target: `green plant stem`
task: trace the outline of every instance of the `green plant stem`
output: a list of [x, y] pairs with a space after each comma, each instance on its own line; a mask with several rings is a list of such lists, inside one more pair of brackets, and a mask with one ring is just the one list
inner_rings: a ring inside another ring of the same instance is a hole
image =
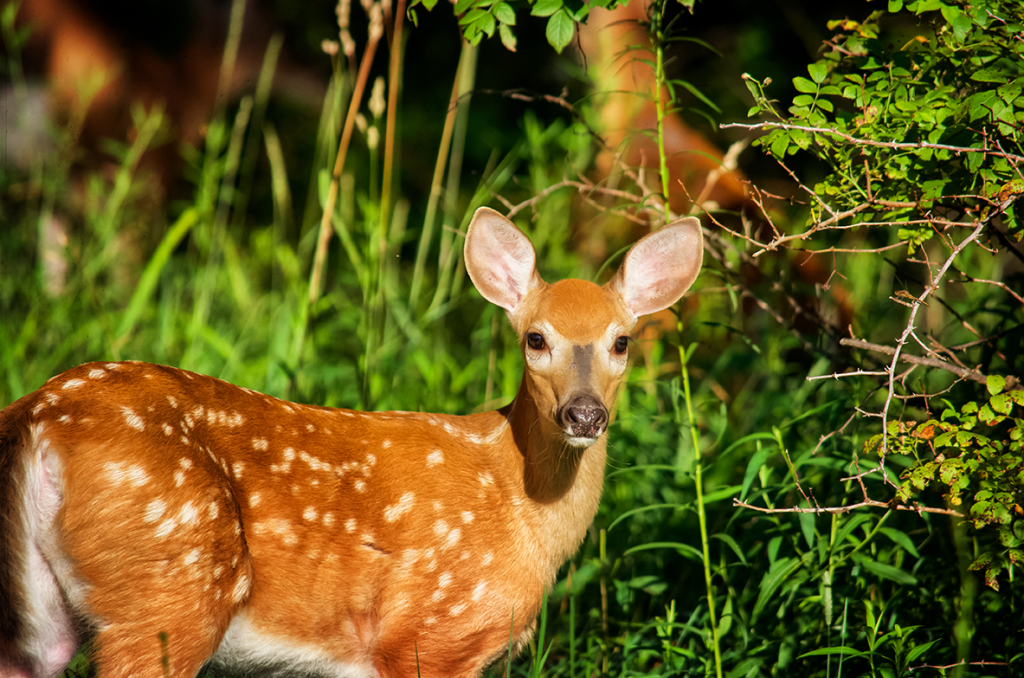
[[[712, 578], [709, 550], [709, 542], [703, 495], [701, 454], [697, 429], [693, 409], [693, 403], [688, 373], [686, 349], [680, 344], [679, 349], [684, 397], [695, 458], [694, 463], [695, 474], [696, 500], [701, 538], [702, 556], [707, 594], [709, 617], [717, 678], [722, 678], [723, 672], [715, 606], [715, 594]], [[682, 332], [682, 320], [678, 324], [679, 331]]]
[[655, 97], [657, 120], [657, 134], [661, 190], [664, 200], [665, 219], [668, 223], [670, 210], [669, 189], [670, 178], [665, 150], [664, 127], [664, 119], [666, 115], [666, 103], [664, 99], [665, 86], [664, 49], [665, 38], [664, 31], [664, 19], [665, 1], [663, 0], [653, 8], [652, 25], [652, 35], [655, 51]]
[[422, 230], [418, 248], [410, 290], [409, 308], [414, 310], [418, 302], [423, 280], [427, 256], [432, 241], [437, 209], [440, 198], [443, 193], [442, 184], [449, 154], [455, 124], [462, 84], [462, 73], [466, 59], [466, 53], [469, 43], [462, 41], [462, 53], [456, 73], [436, 161]]
[[363, 377], [364, 406], [372, 406], [373, 400], [369, 383], [370, 374], [376, 364], [384, 338], [386, 315], [385, 290], [389, 258], [387, 254], [389, 225], [392, 217], [391, 213], [397, 112], [402, 62], [403, 22], [405, 11], [405, 0], [398, 0], [391, 46], [389, 85], [380, 205], [380, 218], [376, 237], [371, 239], [370, 247], [376, 249], [376, 266], [370, 290], [368, 326], [365, 348], [365, 371]]
[[401, 78], [403, 47], [403, 23], [406, 0], [398, 0], [391, 49], [388, 102], [386, 117], [386, 129], [380, 214], [380, 226], [378, 246], [383, 260], [387, 239], [386, 235], [391, 213], [391, 196], [393, 181], [394, 155], [398, 101]]
[[458, 249], [453, 245], [458, 234], [456, 216], [462, 163], [468, 126], [470, 98], [469, 94], [474, 86], [479, 45], [466, 45], [463, 55], [464, 62], [460, 69], [459, 99], [449, 164], [448, 178], [445, 195], [444, 216], [438, 267], [438, 281], [432, 301], [426, 315], [432, 315], [448, 297], [452, 279], [453, 270], [458, 259]]

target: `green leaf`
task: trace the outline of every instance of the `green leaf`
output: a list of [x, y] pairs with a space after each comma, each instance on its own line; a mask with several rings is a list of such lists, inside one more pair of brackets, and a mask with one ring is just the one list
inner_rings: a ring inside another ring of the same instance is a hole
[[916, 577], [901, 569], [887, 564], [878, 562], [862, 554], [854, 554], [853, 559], [859, 563], [864, 569], [882, 578], [891, 580], [899, 584], [908, 585], [915, 585], [917, 581]]
[[149, 304], [151, 296], [156, 288], [163, 270], [177, 246], [199, 220], [199, 214], [195, 208], [188, 208], [168, 231], [146, 266], [122, 317], [117, 332], [119, 339], [124, 339], [133, 329], [144, 308]]
[[732, 550], [743, 564], [746, 565], [747, 561], [743, 551], [735, 540], [730, 536], [724, 533], [717, 533], [710, 536], [720, 540], [727, 544]]
[[773, 155], [774, 155], [778, 158], [784, 158], [790, 141], [788, 135], [783, 133], [778, 135], [771, 144], [770, 149]]
[[817, 93], [817, 85], [808, 79], [799, 76], [794, 78], [793, 79], [793, 83], [796, 90], [803, 93]]
[[970, 76], [972, 80], [983, 82], [999, 83], [1001, 84], [1006, 83], [1009, 79], [1006, 73], [1000, 70], [993, 68], [986, 68], [977, 70]]
[[933, 646], [941, 640], [939, 638], [913, 647], [907, 654], [907, 663], [913, 662]]
[[888, 5], [888, 11], [891, 13], [897, 13], [903, 9], [903, 0], [889, 0]]
[[820, 84], [827, 78], [827, 67], [825, 63], [821, 62], [816, 62], [816, 63], [808, 65], [808, 71], [812, 79], [815, 83]]
[[624, 556], [639, 552], [648, 550], [669, 549], [677, 550], [681, 554], [698, 562], [703, 562], [703, 556], [702, 552], [693, 546], [688, 544], [676, 542], [652, 542], [627, 549], [623, 554]]
[[1005, 378], [999, 375], [990, 375], [986, 377], [986, 387], [990, 395], [995, 395], [1001, 393], [1005, 390]]
[[563, 0], [538, 0], [531, 10], [531, 15], [544, 17], [552, 15], [563, 7]]
[[944, 5], [940, 11], [952, 28], [957, 41], [963, 43], [972, 26], [971, 20], [959, 8], [954, 5]]
[[560, 9], [551, 16], [547, 23], [546, 34], [548, 41], [556, 50], [559, 54], [570, 43], [574, 34], [574, 29], [575, 25], [572, 19], [564, 9]]
[[752, 614], [755, 619], [775, 593], [803, 564], [804, 560], [790, 557], [777, 560], [763, 578], [760, 584], [760, 592]]
[[915, 557], [920, 557], [913, 542], [907, 534], [898, 530], [891, 528], [881, 528], [880, 532]]
[[[504, 24], [511, 26], [516, 24], [516, 19], [515, 12], [510, 5], [505, 2], [498, 2], [493, 6], [492, 10], [495, 17]], [[514, 46], [511, 50], [514, 51]]]
[[760, 470], [772, 453], [772, 449], [764, 447], [759, 449], [752, 455], [745, 471], [740, 498], [745, 501], [750, 488], [755, 478], [757, 477]]
[[508, 25], [504, 23], [501, 23], [498, 28], [500, 37], [503, 45], [510, 51], [515, 52], [516, 50], [517, 42], [516, 37]]
[[817, 649], [800, 655], [798, 659], [814, 656], [833, 655], [840, 655], [856, 657], [868, 656], [870, 653], [863, 652], [851, 647], [845, 646], [830, 647]]

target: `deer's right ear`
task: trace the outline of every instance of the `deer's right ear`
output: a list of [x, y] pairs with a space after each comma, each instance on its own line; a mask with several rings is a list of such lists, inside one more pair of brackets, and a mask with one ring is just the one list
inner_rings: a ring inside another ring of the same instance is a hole
[[536, 270], [536, 255], [531, 242], [512, 222], [499, 213], [489, 208], [482, 207], [477, 210], [467, 230], [464, 250], [466, 269], [475, 286], [484, 298], [511, 313], [515, 311], [525, 297], [541, 280]]
[[656, 312], [666, 308], [677, 302], [694, 282], [701, 268], [703, 255], [703, 237], [699, 220], [693, 217], [683, 218], [645, 236], [630, 250], [616, 275], [609, 284], [622, 296], [624, 302], [634, 317]]

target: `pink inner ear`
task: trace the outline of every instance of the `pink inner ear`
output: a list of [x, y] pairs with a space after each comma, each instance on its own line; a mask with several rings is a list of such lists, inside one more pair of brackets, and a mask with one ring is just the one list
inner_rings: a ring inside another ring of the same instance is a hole
[[673, 305], [689, 289], [699, 272], [703, 256], [702, 236], [699, 221], [693, 218], [687, 218], [646, 236], [629, 252], [617, 276], [617, 288], [634, 317], [655, 312]]
[[532, 245], [526, 236], [507, 219], [493, 210], [482, 208], [475, 215], [468, 231], [465, 252], [467, 271], [481, 295], [493, 303], [511, 312], [515, 310], [529, 291], [535, 277], [535, 255]]

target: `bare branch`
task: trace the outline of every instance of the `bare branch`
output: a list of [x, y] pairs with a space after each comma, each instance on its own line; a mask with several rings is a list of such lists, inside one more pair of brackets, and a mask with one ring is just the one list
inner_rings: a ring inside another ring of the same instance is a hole
[[829, 514], [841, 514], [868, 507], [912, 511], [919, 514], [930, 513], [954, 516], [964, 518], [964, 514], [956, 510], [921, 506], [909, 506], [867, 499], [853, 504], [840, 506], [805, 508], [800, 507], [778, 508], [759, 507], [734, 498], [733, 506], [739, 508], [746, 508], [767, 514], [792, 513]]
[[[959, 376], [981, 383], [986, 383], [986, 376], [978, 371], [965, 369], [936, 358], [921, 357], [913, 355], [901, 354], [899, 360], [909, 363], [946, 370]], [[857, 339], [844, 338], [839, 341], [841, 345], [873, 351], [893, 356], [898, 352], [893, 348]], [[862, 374], [880, 375], [889, 373], [873, 372], [866, 372]], [[838, 376], [847, 376], [847, 374], [839, 374]]]

